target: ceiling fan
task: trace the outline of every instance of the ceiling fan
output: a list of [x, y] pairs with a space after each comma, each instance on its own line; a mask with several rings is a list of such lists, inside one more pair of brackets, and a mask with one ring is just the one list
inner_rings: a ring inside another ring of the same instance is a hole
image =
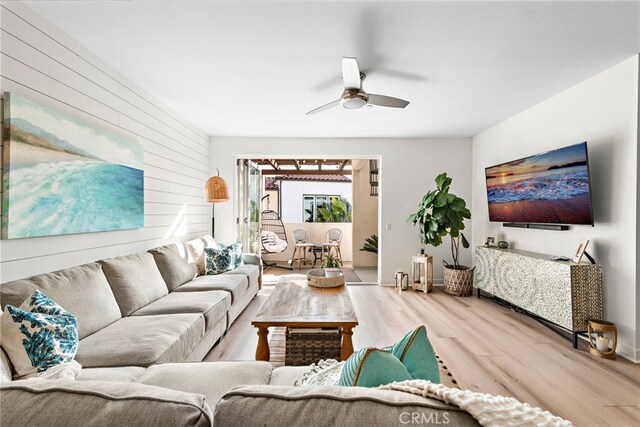
[[348, 57], [342, 57], [342, 76], [345, 87], [340, 99], [331, 102], [306, 113], [306, 115], [315, 114], [336, 106], [341, 105], [347, 109], [358, 109], [367, 106], [379, 106], [395, 108], [405, 108], [409, 103], [409, 101], [383, 95], [373, 94], [367, 94], [362, 87], [362, 83], [366, 76], [359, 69], [356, 58]]

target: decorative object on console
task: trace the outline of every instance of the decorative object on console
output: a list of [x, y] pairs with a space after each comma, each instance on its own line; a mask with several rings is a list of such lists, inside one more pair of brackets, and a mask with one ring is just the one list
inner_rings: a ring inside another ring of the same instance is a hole
[[435, 177], [436, 190], [429, 191], [421, 200], [418, 206], [418, 211], [409, 216], [408, 221], [414, 225], [420, 225], [420, 236], [422, 244], [429, 244], [433, 246], [438, 246], [443, 243], [442, 237], [449, 235], [451, 239], [451, 251], [453, 259], [453, 265], [443, 261], [444, 269], [444, 289], [446, 293], [458, 296], [470, 296], [473, 291], [473, 269], [459, 264], [459, 247], [461, 243], [464, 248], [469, 248], [469, 243], [462, 232], [465, 228], [464, 219], [471, 219], [471, 214], [463, 199], [449, 192], [452, 180], [445, 172]]
[[584, 254], [589, 243], [589, 240], [581, 240], [581, 241], [573, 258], [572, 261], [579, 264]]
[[487, 236], [486, 240], [484, 245], [487, 247], [491, 247], [495, 245], [495, 238], [492, 236]]
[[507, 249], [509, 247], [509, 243], [506, 241], [499, 241], [498, 243], [498, 247], [501, 249]]
[[408, 289], [409, 287], [409, 278], [408, 280], [409, 275], [408, 274], [401, 271], [397, 271], [395, 274], [395, 287], [397, 288], [398, 292], [401, 292]]
[[6, 239], [144, 228], [144, 149], [135, 138], [77, 114], [70, 114], [51, 103], [42, 103], [15, 93], [4, 93], [4, 145], [3, 166], [4, 178], [2, 198], [2, 238]]
[[218, 175], [210, 177], [207, 181], [205, 186], [207, 202], [212, 203], [212, 237], [215, 237], [215, 204], [229, 201], [228, 188], [224, 179], [219, 174], [219, 170], [216, 169]]
[[610, 359], [616, 359], [617, 337], [617, 329], [614, 323], [602, 320], [594, 319], [590, 319], [588, 322], [588, 327], [589, 349], [590, 353], [599, 357]]
[[520, 308], [546, 322], [551, 323], [573, 334], [573, 346], [577, 349], [577, 337], [579, 333], [587, 332], [587, 323], [589, 318], [602, 318], [603, 312], [602, 266], [551, 260], [548, 255], [513, 249], [502, 250], [478, 246], [475, 254], [476, 274], [475, 279], [479, 298], [481, 290]]

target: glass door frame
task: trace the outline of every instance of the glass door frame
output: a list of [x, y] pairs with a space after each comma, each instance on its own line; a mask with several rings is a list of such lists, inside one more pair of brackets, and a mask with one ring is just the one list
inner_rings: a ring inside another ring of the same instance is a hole
[[[382, 267], [383, 251], [381, 243], [384, 239], [383, 230], [382, 202], [383, 194], [383, 184], [382, 179], [384, 171], [383, 166], [383, 156], [380, 154], [344, 154], [340, 155], [330, 154], [302, 154], [298, 155], [292, 154], [262, 153], [264, 154], [234, 155], [234, 159], [236, 164], [236, 178], [239, 177], [238, 170], [240, 160], [263, 159], [267, 159], [272, 158], [310, 160], [322, 158], [323, 159], [342, 159], [347, 158], [353, 160], [377, 160], [379, 172], [378, 176], [379, 180], [378, 189], [378, 236], [379, 240], [378, 255], [377, 283], [380, 287], [384, 285], [382, 278]], [[234, 212], [239, 219], [239, 197], [234, 203]], [[240, 223], [236, 222], [236, 235], [238, 235]], [[236, 189], [238, 186], [238, 179], [236, 179]]]

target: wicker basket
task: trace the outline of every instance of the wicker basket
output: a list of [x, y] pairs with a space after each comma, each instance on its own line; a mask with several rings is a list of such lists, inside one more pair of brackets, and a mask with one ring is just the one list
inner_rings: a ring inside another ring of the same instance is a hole
[[343, 286], [345, 284], [344, 273], [340, 271], [340, 275], [337, 277], [325, 277], [325, 269], [315, 269], [307, 272], [307, 284], [312, 287], [323, 288], [330, 288]]
[[464, 267], [466, 269], [456, 269], [445, 267], [444, 268], [444, 292], [450, 295], [467, 297], [472, 295], [473, 291], [474, 267], [469, 269]]
[[339, 329], [328, 329], [316, 332], [297, 329], [287, 328], [286, 335], [285, 365], [290, 366], [303, 366], [318, 362], [322, 359], [334, 359], [339, 360], [341, 353], [341, 335]]

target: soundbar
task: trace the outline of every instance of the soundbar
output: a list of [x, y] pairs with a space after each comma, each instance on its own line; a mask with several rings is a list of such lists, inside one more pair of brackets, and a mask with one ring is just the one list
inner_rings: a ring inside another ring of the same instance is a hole
[[565, 225], [547, 224], [538, 224], [516, 223], [503, 223], [502, 225], [505, 227], [521, 228], [534, 229], [546, 230], [557, 231], [564, 231], [569, 230], [569, 226]]

